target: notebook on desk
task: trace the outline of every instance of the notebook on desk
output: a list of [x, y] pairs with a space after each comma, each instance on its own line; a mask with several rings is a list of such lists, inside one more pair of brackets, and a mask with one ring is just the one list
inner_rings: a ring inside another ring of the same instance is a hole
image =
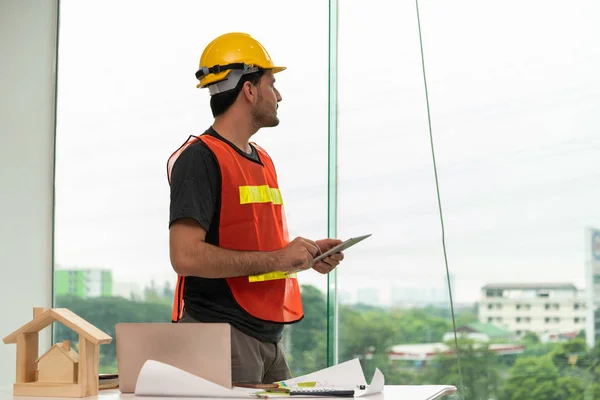
[[232, 387], [231, 356], [231, 328], [229, 324], [221, 323], [118, 323], [115, 328], [119, 390], [124, 393], [133, 393], [141, 368], [147, 360], [154, 360], [170, 365], [225, 387]]

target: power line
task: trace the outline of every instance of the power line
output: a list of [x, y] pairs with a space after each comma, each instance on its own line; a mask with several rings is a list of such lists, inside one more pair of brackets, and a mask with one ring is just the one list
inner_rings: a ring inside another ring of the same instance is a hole
[[432, 159], [435, 178], [436, 189], [439, 212], [441, 226], [442, 242], [449, 294], [450, 305], [455, 343], [456, 348], [457, 364], [460, 381], [460, 386], [462, 391], [459, 391], [459, 397], [464, 398], [464, 385], [460, 359], [460, 355], [456, 327], [456, 322], [454, 309], [450, 274], [449, 270], [445, 238], [444, 220], [443, 217], [441, 200], [438, 177], [435, 155], [434, 145], [432, 131], [430, 110], [426, 76], [424, 55], [421, 28], [418, 1], [419, 0], [415, 0], [416, 4], [417, 24], [418, 24], [421, 58], [425, 93], [427, 109], [429, 133], [429, 137], [431, 145]]

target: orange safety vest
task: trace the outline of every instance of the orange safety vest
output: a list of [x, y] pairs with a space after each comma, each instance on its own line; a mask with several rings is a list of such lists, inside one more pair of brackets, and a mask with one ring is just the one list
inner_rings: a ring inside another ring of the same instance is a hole
[[[266, 152], [253, 142], [262, 164], [249, 160], [237, 152], [231, 145], [216, 137], [206, 134], [199, 137], [191, 136], [186, 143], [170, 156], [168, 163], [168, 179], [170, 185], [172, 168], [180, 154], [191, 144], [201, 139], [215, 155], [221, 172], [221, 199], [219, 237], [219, 247], [241, 251], [273, 251], [281, 249], [289, 243], [289, 239], [281, 195], [273, 162]], [[298, 321], [304, 316], [299, 286], [295, 274], [286, 275], [282, 272], [276, 271], [260, 275], [226, 278], [226, 281], [237, 303], [247, 312], [258, 319], [280, 323], [290, 323]], [[177, 322], [182, 315], [185, 278], [178, 275], [175, 293], [172, 317], [173, 322]]]

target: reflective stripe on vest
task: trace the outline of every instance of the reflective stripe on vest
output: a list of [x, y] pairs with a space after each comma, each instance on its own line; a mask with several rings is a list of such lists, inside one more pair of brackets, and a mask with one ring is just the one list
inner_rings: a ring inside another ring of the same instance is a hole
[[240, 186], [239, 189], [240, 200], [240, 204], [266, 203], [270, 202], [274, 204], [282, 205], [283, 203], [281, 194], [279, 188], [271, 188], [267, 185], [260, 186]]
[[[289, 239], [283, 206], [283, 201], [278, 184], [274, 166], [268, 154], [259, 146], [255, 145], [262, 164], [250, 160], [241, 155], [227, 143], [213, 136], [204, 135], [200, 137], [190, 137], [186, 143], [171, 156], [168, 163], [168, 175], [169, 183], [172, 168], [178, 156], [191, 144], [198, 140], [202, 140], [216, 156], [221, 172], [221, 202], [219, 236], [219, 247], [241, 251], [272, 251], [280, 249], [289, 243]], [[230, 278], [225, 278], [237, 303], [247, 312], [257, 318], [268, 321], [283, 323], [295, 322], [302, 318], [303, 312], [300, 290], [295, 274], [286, 275], [282, 272], [276, 271], [260, 275]], [[183, 289], [174, 301], [173, 320], [177, 321], [183, 306]]]

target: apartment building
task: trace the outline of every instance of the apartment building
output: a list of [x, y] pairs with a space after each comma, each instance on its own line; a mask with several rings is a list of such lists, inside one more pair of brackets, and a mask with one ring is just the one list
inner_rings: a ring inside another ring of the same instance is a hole
[[57, 269], [55, 272], [55, 295], [72, 295], [84, 298], [90, 297], [111, 296], [113, 291], [113, 284], [112, 271], [108, 269]]
[[572, 283], [554, 283], [542, 284], [538, 283], [526, 284], [518, 284], [488, 284], [482, 287], [478, 313], [480, 322], [485, 323], [491, 323], [521, 335], [528, 331], [533, 332], [541, 336], [557, 334], [576, 333], [586, 328], [586, 302], [585, 293], [577, 289]]

